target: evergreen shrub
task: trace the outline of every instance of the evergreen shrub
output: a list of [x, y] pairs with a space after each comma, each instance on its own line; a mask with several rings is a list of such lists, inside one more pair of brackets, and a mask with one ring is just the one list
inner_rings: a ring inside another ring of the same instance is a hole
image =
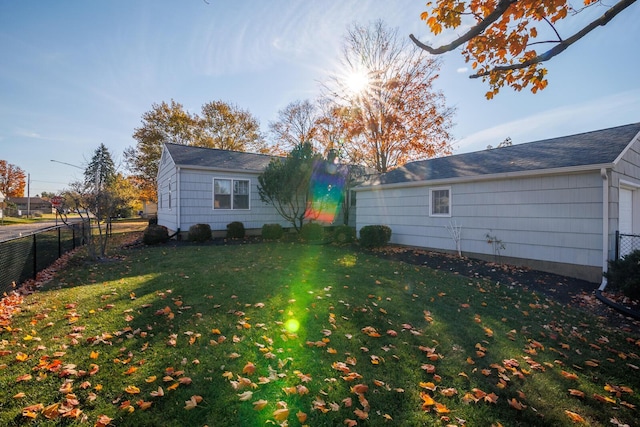
[[167, 242], [169, 239], [168, 229], [166, 227], [155, 224], [150, 224], [145, 230], [143, 234], [143, 243], [147, 245], [153, 245]]
[[384, 246], [390, 241], [391, 234], [392, 232], [391, 228], [385, 225], [371, 225], [369, 226], [365, 226], [360, 229], [360, 245], [368, 248]]
[[189, 241], [198, 242], [204, 242], [210, 240], [212, 235], [211, 232], [211, 228], [209, 224], [193, 224], [189, 229], [188, 233], [188, 237], [187, 237]]
[[227, 224], [227, 233], [226, 238], [231, 239], [240, 239], [245, 237], [245, 228], [242, 222], [236, 221]]
[[640, 250], [636, 250], [617, 260], [609, 261], [609, 268], [605, 275], [611, 286], [618, 289], [626, 296], [633, 299], [640, 299]]
[[305, 223], [301, 228], [300, 235], [303, 240], [309, 242], [315, 242], [322, 241], [324, 237], [324, 228], [321, 224], [317, 223]]
[[281, 238], [284, 234], [284, 230], [280, 224], [264, 224], [262, 227], [262, 238], [266, 240], [277, 240]]
[[347, 225], [339, 225], [334, 228], [333, 233], [333, 242], [340, 244], [346, 244], [354, 242], [356, 238], [356, 229]]

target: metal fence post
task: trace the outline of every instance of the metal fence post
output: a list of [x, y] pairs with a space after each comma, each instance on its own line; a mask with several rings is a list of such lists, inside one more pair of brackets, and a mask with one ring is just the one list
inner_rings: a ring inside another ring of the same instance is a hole
[[620, 245], [620, 235], [619, 230], [616, 230], [615, 235], [615, 260], [619, 259]]
[[37, 233], [33, 233], [33, 255], [34, 253], [33, 260], [33, 279], [35, 280], [37, 276]]
[[61, 238], [61, 228], [59, 227], [57, 228], [58, 242], [58, 257], [59, 259], [62, 255]]

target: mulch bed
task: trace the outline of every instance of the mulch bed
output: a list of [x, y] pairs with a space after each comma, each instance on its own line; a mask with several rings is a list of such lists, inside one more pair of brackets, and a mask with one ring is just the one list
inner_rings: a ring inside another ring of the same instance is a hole
[[[596, 291], [600, 285], [582, 280], [534, 270], [526, 268], [488, 262], [454, 255], [411, 248], [390, 246], [373, 251], [379, 256], [387, 259], [391, 259], [445, 271], [471, 278], [483, 279], [519, 287], [525, 290], [546, 296], [562, 305], [575, 307], [596, 315], [604, 326], [615, 328], [640, 335], [640, 321], [625, 315], [599, 300], [596, 296]], [[622, 295], [609, 290], [609, 292], [603, 292], [603, 296], [614, 303], [625, 307], [640, 318], [640, 301], [629, 300]]]

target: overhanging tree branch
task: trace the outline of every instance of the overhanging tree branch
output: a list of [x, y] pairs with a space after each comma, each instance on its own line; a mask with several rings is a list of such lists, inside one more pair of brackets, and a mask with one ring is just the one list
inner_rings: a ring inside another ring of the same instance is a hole
[[511, 5], [512, 4], [517, 2], [519, 0], [501, 0], [494, 11], [474, 26], [465, 34], [449, 44], [434, 48], [427, 45], [421, 42], [411, 33], [409, 37], [418, 47], [434, 55], [445, 53], [453, 50], [477, 36], [481, 34], [487, 28], [502, 16]]
[[[488, 76], [493, 73], [523, 69], [539, 63], [547, 61], [563, 52], [563, 51], [596, 28], [605, 25], [621, 12], [637, 1], [635, 0], [621, 0], [602, 15], [587, 25], [570, 37], [564, 40], [559, 41], [558, 44], [551, 49], [535, 57], [519, 63], [501, 66], [497, 66], [487, 71], [471, 75], [470, 78], [476, 78]], [[410, 37], [413, 42], [419, 47], [434, 55], [448, 52], [453, 50], [465, 43], [478, 36], [505, 13], [510, 5], [517, 2], [519, 0], [501, 0], [494, 11], [472, 28], [465, 34], [449, 44], [436, 48], [431, 47], [419, 41], [411, 33]]]
[[606, 12], [601, 17], [593, 21], [572, 36], [566, 39], [561, 41], [551, 49], [535, 57], [517, 64], [513, 64], [505, 66], [497, 66], [485, 72], [475, 74], [468, 76], [471, 78], [478, 78], [483, 77], [495, 72], [500, 72], [527, 68], [536, 64], [547, 61], [561, 53], [590, 32], [599, 26], [604, 26], [618, 14], [635, 2], [637, 0], [622, 0]]

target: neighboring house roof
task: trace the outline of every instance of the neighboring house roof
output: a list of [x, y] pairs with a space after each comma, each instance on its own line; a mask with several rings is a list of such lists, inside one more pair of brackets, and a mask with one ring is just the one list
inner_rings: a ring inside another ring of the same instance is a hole
[[47, 206], [51, 207], [51, 202], [43, 199], [39, 197], [12, 197], [7, 200], [17, 205], [22, 205], [26, 206], [28, 203], [32, 206], [38, 205]]
[[253, 171], [263, 171], [268, 165], [272, 159], [278, 159], [278, 157], [261, 154], [224, 150], [167, 143], [165, 145], [176, 165], [211, 169], [228, 170]]
[[611, 165], [640, 132], [640, 123], [636, 123], [607, 129], [499, 148], [413, 162], [371, 179], [366, 186], [461, 178], [488, 175], [599, 165]]

